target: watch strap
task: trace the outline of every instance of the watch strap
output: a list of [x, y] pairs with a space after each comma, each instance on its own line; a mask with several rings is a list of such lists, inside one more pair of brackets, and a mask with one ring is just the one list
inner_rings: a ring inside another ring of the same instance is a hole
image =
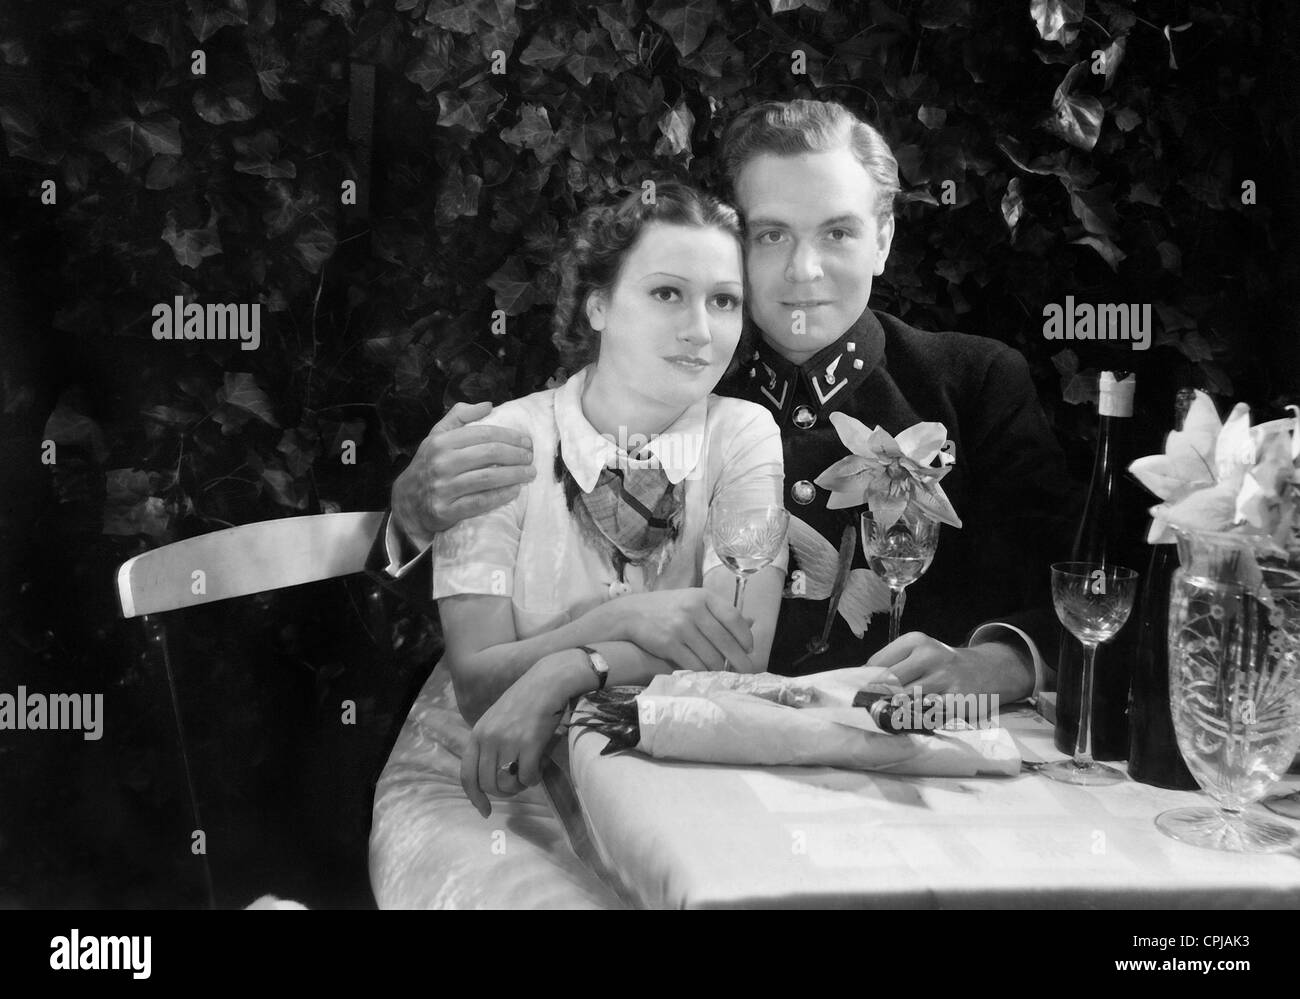
[[609, 671], [609, 667], [603, 656], [592, 648], [584, 645], [577, 647], [587, 654], [589, 665], [598, 678], [598, 691], [605, 689]]

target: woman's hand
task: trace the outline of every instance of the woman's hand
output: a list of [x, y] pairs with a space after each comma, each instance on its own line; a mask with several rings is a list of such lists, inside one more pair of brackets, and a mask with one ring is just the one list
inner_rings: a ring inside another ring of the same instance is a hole
[[748, 654], [754, 646], [751, 622], [723, 598], [702, 588], [690, 588], [627, 594], [605, 602], [592, 613], [610, 615], [618, 636], [639, 646], [646, 652], [682, 669], [699, 670], [722, 670], [726, 663], [743, 672], [755, 672], [756, 668]]
[[595, 679], [580, 650], [568, 650], [541, 659], [504, 692], [475, 723], [461, 761], [461, 782], [467, 796], [485, 818], [492, 814], [488, 794], [511, 796], [539, 783], [542, 756], [555, 735], [557, 726], [570, 699], [594, 687]]

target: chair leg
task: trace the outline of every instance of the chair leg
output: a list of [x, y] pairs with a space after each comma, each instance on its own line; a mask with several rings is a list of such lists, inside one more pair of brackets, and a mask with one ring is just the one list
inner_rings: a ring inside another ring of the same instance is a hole
[[[165, 625], [154, 616], [146, 615], [142, 618], [149, 642], [160, 650], [170, 698], [194, 825], [194, 831], [203, 830], [198, 801], [194, 785], [176, 682], [171, 662]], [[199, 854], [208, 909], [217, 909], [213, 879], [204, 841], [203, 851]]]

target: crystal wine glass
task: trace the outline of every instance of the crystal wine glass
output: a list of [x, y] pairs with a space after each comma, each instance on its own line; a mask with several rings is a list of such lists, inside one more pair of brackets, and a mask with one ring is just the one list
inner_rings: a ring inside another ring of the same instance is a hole
[[1293, 848], [1300, 840], [1295, 828], [1248, 811], [1289, 766], [1300, 743], [1300, 584], [1266, 565], [1258, 566], [1265, 590], [1240, 570], [1247, 556], [1229, 535], [1178, 533], [1181, 568], [1174, 573], [1169, 611], [1169, 658], [1171, 709], [1178, 746], [1192, 774], [1217, 807], [1178, 808], [1159, 814], [1155, 824], [1166, 834], [1185, 843], [1234, 852], [1264, 853]]
[[869, 566], [890, 588], [890, 615], [889, 642], [899, 638], [901, 616], [904, 607], [906, 587], [917, 580], [927, 571], [936, 552], [940, 530], [940, 523], [910, 506], [894, 523], [885, 528], [869, 509], [862, 512], [860, 523], [862, 549]]
[[1074, 784], [1096, 786], [1115, 783], [1126, 779], [1123, 771], [1094, 761], [1091, 754], [1091, 731], [1092, 687], [1095, 656], [1098, 645], [1115, 638], [1132, 612], [1138, 575], [1134, 570], [1110, 564], [1082, 562], [1065, 562], [1051, 565], [1053, 603], [1059, 620], [1083, 645], [1085, 651], [1077, 735], [1073, 758], [1054, 762], [1041, 768], [1040, 772], [1057, 781]]
[[[736, 576], [734, 605], [738, 610], [742, 607], [747, 578], [772, 562], [780, 553], [785, 543], [788, 526], [788, 514], [781, 505], [728, 504], [724, 501], [712, 504], [709, 513], [707, 530], [716, 555]], [[723, 669], [731, 669], [727, 663]]]

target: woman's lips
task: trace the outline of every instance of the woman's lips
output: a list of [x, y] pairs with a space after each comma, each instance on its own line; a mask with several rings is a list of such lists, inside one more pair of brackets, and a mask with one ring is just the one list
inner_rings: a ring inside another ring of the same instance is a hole
[[691, 371], [700, 371], [704, 370], [710, 366], [708, 361], [702, 358], [694, 357], [686, 355], [674, 355], [665, 358], [666, 361], [681, 369]]

